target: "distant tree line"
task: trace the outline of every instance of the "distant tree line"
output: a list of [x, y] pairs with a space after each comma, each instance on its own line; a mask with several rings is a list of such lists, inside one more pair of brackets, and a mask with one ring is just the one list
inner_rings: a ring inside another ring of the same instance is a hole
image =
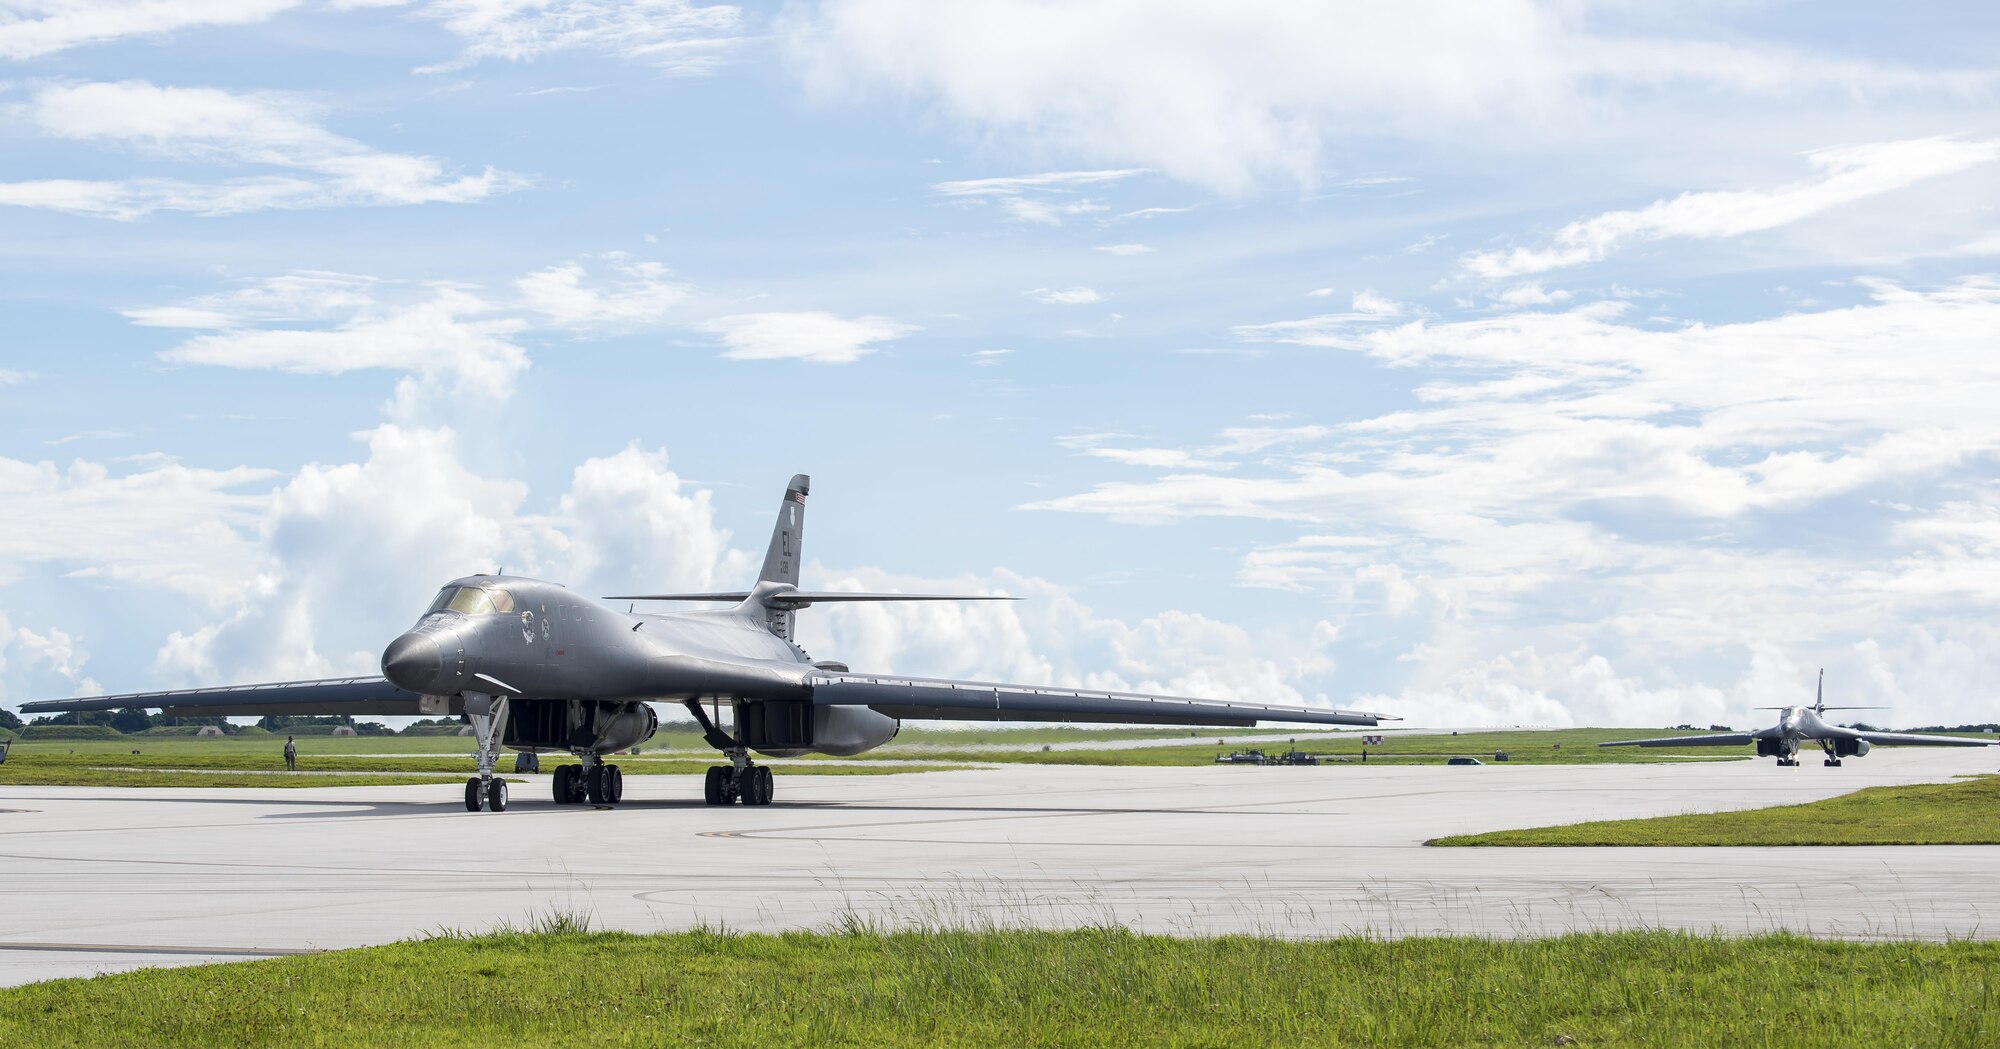
[[[123, 734], [138, 734], [157, 729], [216, 727], [225, 735], [234, 735], [246, 728], [220, 716], [171, 716], [135, 708], [126, 708], [114, 711], [84, 711], [39, 717], [26, 724], [34, 726], [102, 727]], [[255, 723], [255, 727], [273, 733], [300, 735], [326, 735], [341, 726], [352, 727], [358, 736], [395, 736], [395, 730], [380, 722], [366, 721], [357, 722], [349, 715], [291, 715], [262, 717]], [[25, 727], [19, 716], [0, 708], [0, 728], [18, 731]]]

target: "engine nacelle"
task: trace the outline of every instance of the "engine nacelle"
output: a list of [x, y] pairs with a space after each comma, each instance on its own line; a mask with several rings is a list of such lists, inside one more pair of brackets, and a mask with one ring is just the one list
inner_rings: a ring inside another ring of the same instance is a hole
[[657, 731], [657, 716], [649, 705], [637, 702], [605, 722], [600, 722], [600, 731], [592, 750], [601, 753], [606, 753], [630, 749], [650, 739]]
[[1760, 738], [1756, 740], [1757, 757], [1782, 757], [1785, 752], [1782, 740]]
[[861, 706], [819, 705], [801, 702], [766, 701], [739, 705], [738, 715], [746, 744], [756, 751], [770, 756], [787, 757], [813, 753], [841, 756], [857, 755], [891, 741], [900, 729], [899, 720]]
[[652, 737], [657, 729], [657, 715], [645, 703], [620, 703], [570, 700], [516, 699], [512, 703], [503, 743], [511, 748], [544, 751], [586, 750], [600, 754], [632, 748]]
[[1867, 755], [1872, 748], [1869, 741], [1862, 739], [1836, 739], [1834, 743], [1835, 756], [1840, 757], [1855, 757]]

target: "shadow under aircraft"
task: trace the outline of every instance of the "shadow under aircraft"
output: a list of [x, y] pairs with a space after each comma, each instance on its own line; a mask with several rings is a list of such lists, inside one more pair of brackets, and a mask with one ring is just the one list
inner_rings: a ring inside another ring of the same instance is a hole
[[[574, 754], [582, 763], [557, 766], [551, 781], [556, 803], [617, 804], [623, 796], [623, 772], [604, 758], [650, 739], [659, 726], [650, 702], [683, 703], [726, 763], [708, 769], [703, 794], [708, 804], [770, 804], [775, 794], [772, 773], [751, 756], [858, 755], [890, 741], [904, 719], [1249, 727], [1261, 722], [1373, 726], [1388, 715], [1156, 695], [856, 673], [840, 662], [815, 660], [793, 641], [795, 613], [816, 603], [1011, 600], [1004, 596], [802, 591], [797, 586], [809, 477], [797, 474], [788, 484], [758, 580], [744, 592], [617, 595], [593, 600], [553, 583], [517, 576], [473, 575], [447, 583], [413, 626], [386, 646], [379, 676], [286, 682], [43, 701], [22, 705], [24, 714], [153, 707], [178, 716], [301, 715], [464, 716], [477, 736], [477, 774], [465, 782], [466, 809], [504, 811], [509, 787], [494, 771], [501, 748]], [[618, 610], [607, 602], [674, 601], [722, 604], [728, 607], [652, 614]]]

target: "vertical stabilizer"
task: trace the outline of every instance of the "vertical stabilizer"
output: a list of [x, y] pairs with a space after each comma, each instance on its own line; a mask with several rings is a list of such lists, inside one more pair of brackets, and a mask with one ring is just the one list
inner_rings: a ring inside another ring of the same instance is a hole
[[799, 579], [799, 564], [804, 522], [804, 508], [810, 482], [808, 475], [800, 474], [792, 477], [784, 496], [759, 578], [759, 582], [774, 582], [796, 586]]
[[[759, 578], [759, 591], [773, 583], [796, 588], [799, 577], [806, 497], [809, 492], [809, 475], [799, 474], [791, 478], [781, 505]], [[773, 633], [789, 640], [793, 635], [794, 611], [787, 607], [767, 605], [764, 614], [767, 624]]]

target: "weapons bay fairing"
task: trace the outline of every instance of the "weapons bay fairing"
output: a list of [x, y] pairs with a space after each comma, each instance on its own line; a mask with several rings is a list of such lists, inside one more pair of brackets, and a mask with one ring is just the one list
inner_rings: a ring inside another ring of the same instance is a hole
[[[1262, 722], [1374, 726], [1388, 715], [1165, 696], [855, 673], [839, 662], [816, 661], [793, 641], [795, 614], [810, 605], [836, 602], [1013, 600], [1000, 595], [948, 595], [801, 591], [797, 586], [808, 476], [796, 475], [787, 487], [759, 578], [748, 592], [623, 595], [592, 600], [554, 583], [517, 576], [473, 575], [447, 582], [414, 626], [391, 641], [382, 655], [382, 675], [42, 701], [22, 705], [25, 713], [155, 707], [176, 715], [463, 715], [475, 729], [478, 773], [464, 784], [467, 810], [505, 810], [508, 785], [493, 773], [501, 749], [574, 754], [581, 762], [557, 767], [551, 791], [557, 804], [615, 804], [622, 799], [623, 773], [605, 757], [645, 742], [659, 727], [650, 702], [681, 702], [728, 763], [709, 768], [703, 789], [708, 804], [770, 804], [774, 777], [751, 756], [857, 755], [892, 740], [903, 720], [1020, 721], [1246, 727]], [[724, 608], [656, 613], [621, 612], [605, 601], [722, 602]]]

